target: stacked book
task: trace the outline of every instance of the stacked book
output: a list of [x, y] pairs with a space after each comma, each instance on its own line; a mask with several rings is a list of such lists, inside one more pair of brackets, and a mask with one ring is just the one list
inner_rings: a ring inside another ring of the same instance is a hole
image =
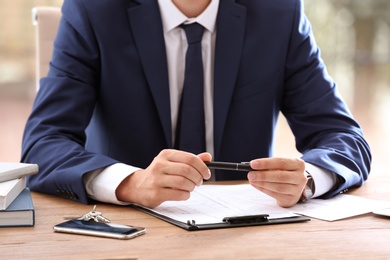
[[38, 165], [34, 164], [0, 162], [0, 227], [25, 226], [34, 226], [35, 220], [35, 213], [29, 188], [26, 185], [26, 176], [34, 174], [38, 172]]

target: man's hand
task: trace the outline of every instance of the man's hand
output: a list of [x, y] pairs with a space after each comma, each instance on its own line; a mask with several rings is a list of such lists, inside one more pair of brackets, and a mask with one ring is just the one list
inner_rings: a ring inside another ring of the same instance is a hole
[[190, 193], [198, 186], [202, 185], [204, 179], [209, 179], [211, 175], [209, 170], [203, 161], [210, 161], [212, 156], [208, 153], [202, 153], [197, 156], [193, 154], [181, 151], [168, 149], [162, 151], [152, 162], [146, 169], [135, 172], [124, 180], [119, 186], [116, 191], [116, 195], [119, 201], [136, 203], [145, 206], [153, 208], [165, 201], [177, 201], [186, 200], [190, 197]]
[[279, 206], [284, 207], [290, 207], [296, 204], [299, 200], [301, 196], [307, 180], [304, 173], [305, 169], [305, 164], [303, 160], [296, 158], [265, 158], [261, 159], [252, 160], [250, 164], [254, 171], [248, 172], [248, 179], [251, 185], [257, 189], [274, 198], [275, 198]]

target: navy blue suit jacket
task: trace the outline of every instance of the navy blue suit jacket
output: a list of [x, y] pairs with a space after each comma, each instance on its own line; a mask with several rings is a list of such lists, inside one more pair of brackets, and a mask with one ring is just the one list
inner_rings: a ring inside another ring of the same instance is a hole
[[[82, 174], [119, 162], [145, 168], [163, 148], [173, 148], [168, 73], [161, 19], [157, 0], [65, 0], [62, 9], [63, 13], [48, 76], [41, 80], [33, 110], [26, 126], [23, 142], [23, 161], [39, 163], [40, 173], [29, 178], [29, 186], [34, 190], [65, 196], [85, 203], [89, 202], [82, 180]], [[349, 187], [362, 185], [368, 175], [370, 166], [370, 152], [361, 130], [337, 92], [336, 85], [328, 75], [313, 37], [310, 25], [304, 14], [301, 0], [221, 0], [218, 13], [214, 76], [214, 160], [239, 162], [259, 158], [272, 156], [274, 129], [280, 111], [285, 115], [296, 139], [296, 147], [303, 155], [303, 160], [338, 174], [341, 183], [323, 197], [330, 197]], [[246, 178], [246, 174], [224, 174], [220, 171], [216, 176], [217, 180], [229, 178]]]

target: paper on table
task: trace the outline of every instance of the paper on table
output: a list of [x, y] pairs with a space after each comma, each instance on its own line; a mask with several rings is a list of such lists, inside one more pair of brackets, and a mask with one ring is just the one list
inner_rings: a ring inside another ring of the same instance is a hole
[[258, 191], [249, 185], [204, 185], [196, 188], [191, 195], [190, 199], [186, 201], [168, 201], [153, 209], [152, 211], [185, 223], [189, 220], [194, 220], [198, 224], [221, 223], [224, 217], [253, 215], [264, 214], [268, 214], [270, 219], [293, 217], [297, 215], [286, 209], [277, 206], [274, 199]]
[[374, 214], [386, 217], [390, 217], [390, 208], [382, 208], [378, 209], [372, 212], [374, 213]]
[[189, 220], [195, 220], [197, 224], [217, 223], [221, 223], [224, 217], [264, 214], [269, 214], [271, 219], [296, 216], [294, 213], [329, 221], [332, 221], [370, 212], [376, 209], [390, 207], [390, 202], [382, 201], [377, 201], [350, 195], [341, 194], [331, 199], [325, 200], [315, 199], [303, 204], [298, 204], [290, 208], [283, 208], [278, 206], [274, 199], [260, 192], [248, 184], [242, 184], [238, 185], [205, 185], [198, 187], [192, 193], [190, 199], [186, 201], [168, 201], [151, 210], [155, 212], [185, 223]]
[[373, 200], [351, 195], [345, 194], [339, 194], [333, 198], [325, 200], [321, 199], [313, 199], [308, 203], [302, 204], [298, 204], [291, 208], [294, 212], [310, 217], [329, 221], [333, 221], [368, 213], [372, 212], [378, 209], [382, 209], [390, 206], [390, 202], [386, 201]]

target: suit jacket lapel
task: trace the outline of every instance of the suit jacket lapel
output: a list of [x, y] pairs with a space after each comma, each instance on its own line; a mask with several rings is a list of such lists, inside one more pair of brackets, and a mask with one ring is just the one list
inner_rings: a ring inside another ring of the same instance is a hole
[[242, 47], [244, 39], [246, 15], [246, 8], [243, 6], [236, 3], [235, 0], [222, 0], [219, 4], [219, 9], [217, 19], [217, 34], [215, 52], [214, 85], [214, 144], [215, 156], [217, 159], [221, 145], [223, 133], [230, 104], [234, 89], [239, 67]]
[[148, 82], [156, 105], [167, 142], [168, 147], [173, 147], [172, 138], [171, 120], [168, 73], [167, 64], [165, 45], [161, 20], [158, 4], [156, 0], [138, 0], [139, 5], [128, 9], [128, 15], [130, 24], [144, 69], [146, 77]]

